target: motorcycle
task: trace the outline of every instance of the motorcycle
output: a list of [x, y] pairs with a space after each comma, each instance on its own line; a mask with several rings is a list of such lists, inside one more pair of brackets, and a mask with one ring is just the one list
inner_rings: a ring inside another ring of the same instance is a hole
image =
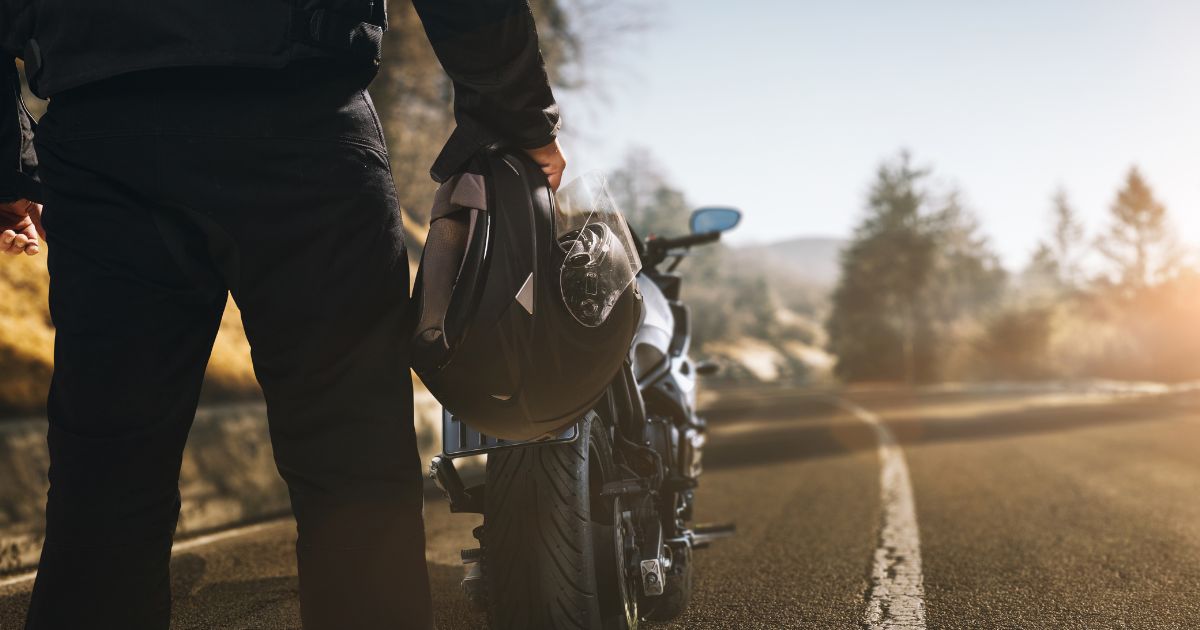
[[[471, 567], [462, 585], [468, 600], [486, 612], [493, 629], [533, 629], [624, 630], [637, 628], [639, 621], [666, 621], [681, 615], [690, 600], [693, 581], [692, 552], [734, 532], [732, 525], [694, 525], [695, 492], [701, 473], [707, 426], [696, 410], [697, 377], [717, 373], [716, 364], [694, 361], [689, 355], [691, 336], [689, 308], [681, 299], [682, 276], [674, 272], [692, 247], [713, 243], [739, 223], [742, 214], [734, 208], [712, 207], [697, 209], [691, 216], [689, 235], [672, 238], [654, 237], [638, 242], [642, 266], [634, 288], [642, 294], [642, 318], [625, 363], [595, 407], [573, 425], [555, 436], [528, 442], [508, 442], [477, 433], [443, 410], [443, 451], [432, 463], [430, 475], [448, 496], [451, 512], [483, 514], [483, 525], [473, 531], [480, 547], [462, 551], [462, 561]], [[467, 487], [455, 466], [456, 459], [487, 454], [485, 482]]]

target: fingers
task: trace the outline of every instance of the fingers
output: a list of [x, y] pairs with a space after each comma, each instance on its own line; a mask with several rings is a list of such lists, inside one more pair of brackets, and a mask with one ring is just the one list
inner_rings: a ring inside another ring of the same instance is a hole
[[0, 234], [0, 253], [11, 255], [17, 255], [23, 251], [23, 245], [19, 248], [15, 246], [17, 235], [13, 230], [6, 230]]
[[35, 255], [40, 252], [40, 244], [33, 229], [29, 228], [29, 233], [18, 233], [12, 230], [6, 230], [0, 234], [0, 253], [13, 256], [24, 253], [31, 256]]
[[30, 256], [36, 256], [40, 251], [40, 241], [38, 233], [34, 225], [29, 225], [22, 234], [18, 235], [18, 239], [22, 237], [26, 238], [26, 243], [23, 248], [24, 253]]
[[7, 226], [10, 229], [19, 234], [24, 232], [34, 224], [32, 220], [29, 216], [24, 216], [14, 223]]
[[10, 248], [13, 250], [12, 254], [16, 255], [24, 252], [25, 247], [29, 242], [28, 236], [22, 233], [15, 234], [15, 236]]
[[566, 167], [566, 162], [564, 157], [560, 151], [555, 151], [553, 154], [545, 156], [545, 161], [538, 160], [538, 163], [553, 190], [557, 191], [560, 186], [563, 173]]
[[42, 205], [31, 201], [22, 199], [17, 201], [0, 203], [0, 229], [11, 230], [18, 234], [30, 226], [40, 224]]
[[28, 209], [28, 215], [40, 239], [45, 240], [46, 236], [42, 223], [43, 206], [40, 203], [30, 202]]
[[565, 156], [557, 140], [549, 144], [533, 149], [526, 149], [527, 154], [540, 166], [552, 189], [557, 191], [561, 183], [562, 176], [566, 166]]
[[23, 253], [30, 256], [37, 255], [40, 251], [41, 241], [45, 238], [41, 223], [42, 205], [28, 200], [18, 200], [13, 202], [0, 203], [0, 227], [4, 228], [0, 235], [0, 253], [8, 255], [19, 255]]
[[558, 169], [544, 166], [542, 170], [546, 176], [551, 187], [554, 191], [558, 190], [561, 184], [562, 172], [561, 168]]

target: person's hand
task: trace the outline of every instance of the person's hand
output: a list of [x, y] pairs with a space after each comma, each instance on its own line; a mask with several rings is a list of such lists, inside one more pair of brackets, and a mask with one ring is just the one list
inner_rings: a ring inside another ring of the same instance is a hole
[[566, 166], [565, 156], [557, 140], [536, 149], [525, 149], [525, 151], [541, 168], [553, 190], [557, 191], [561, 183], [562, 176]]
[[45, 236], [41, 224], [42, 205], [28, 200], [21, 199], [11, 202], [0, 202], [0, 253], [11, 255], [18, 255], [22, 253], [32, 256], [38, 254]]

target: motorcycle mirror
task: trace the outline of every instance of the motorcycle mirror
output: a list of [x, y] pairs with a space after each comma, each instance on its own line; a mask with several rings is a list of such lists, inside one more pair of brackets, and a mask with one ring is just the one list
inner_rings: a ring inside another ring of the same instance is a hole
[[742, 214], [738, 209], [731, 207], [717, 207], [703, 207], [696, 210], [692, 213], [690, 221], [690, 229], [693, 234], [703, 234], [727, 231], [737, 226], [741, 220]]

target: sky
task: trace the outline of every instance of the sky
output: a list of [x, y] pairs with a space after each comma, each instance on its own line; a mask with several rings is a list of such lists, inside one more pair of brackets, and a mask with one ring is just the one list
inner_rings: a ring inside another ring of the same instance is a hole
[[563, 138], [573, 173], [617, 167], [631, 147], [646, 147], [694, 205], [730, 204], [740, 207], [747, 216], [730, 241], [767, 242], [798, 235], [848, 236], [862, 215], [866, 190], [879, 163], [905, 149], [937, 174], [937, 186], [959, 188], [1007, 266], [1020, 268], [1049, 228], [1050, 198], [1056, 189], [1064, 187], [1093, 235], [1104, 228], [1110, 203], [1130, 166], [1137, 164], [1169, 211], [1183, 241], [1200, 246], [1200, 10], [1196, 0], [1011, 0], [1004, 2], [844, 0], [835, 3], [806, 0], [642, 0], [652, 11], [648, 30], [618, 40], [617, 51], [602, 59], [601, 97], [591, 92], [561, 95], [565, 122]]

